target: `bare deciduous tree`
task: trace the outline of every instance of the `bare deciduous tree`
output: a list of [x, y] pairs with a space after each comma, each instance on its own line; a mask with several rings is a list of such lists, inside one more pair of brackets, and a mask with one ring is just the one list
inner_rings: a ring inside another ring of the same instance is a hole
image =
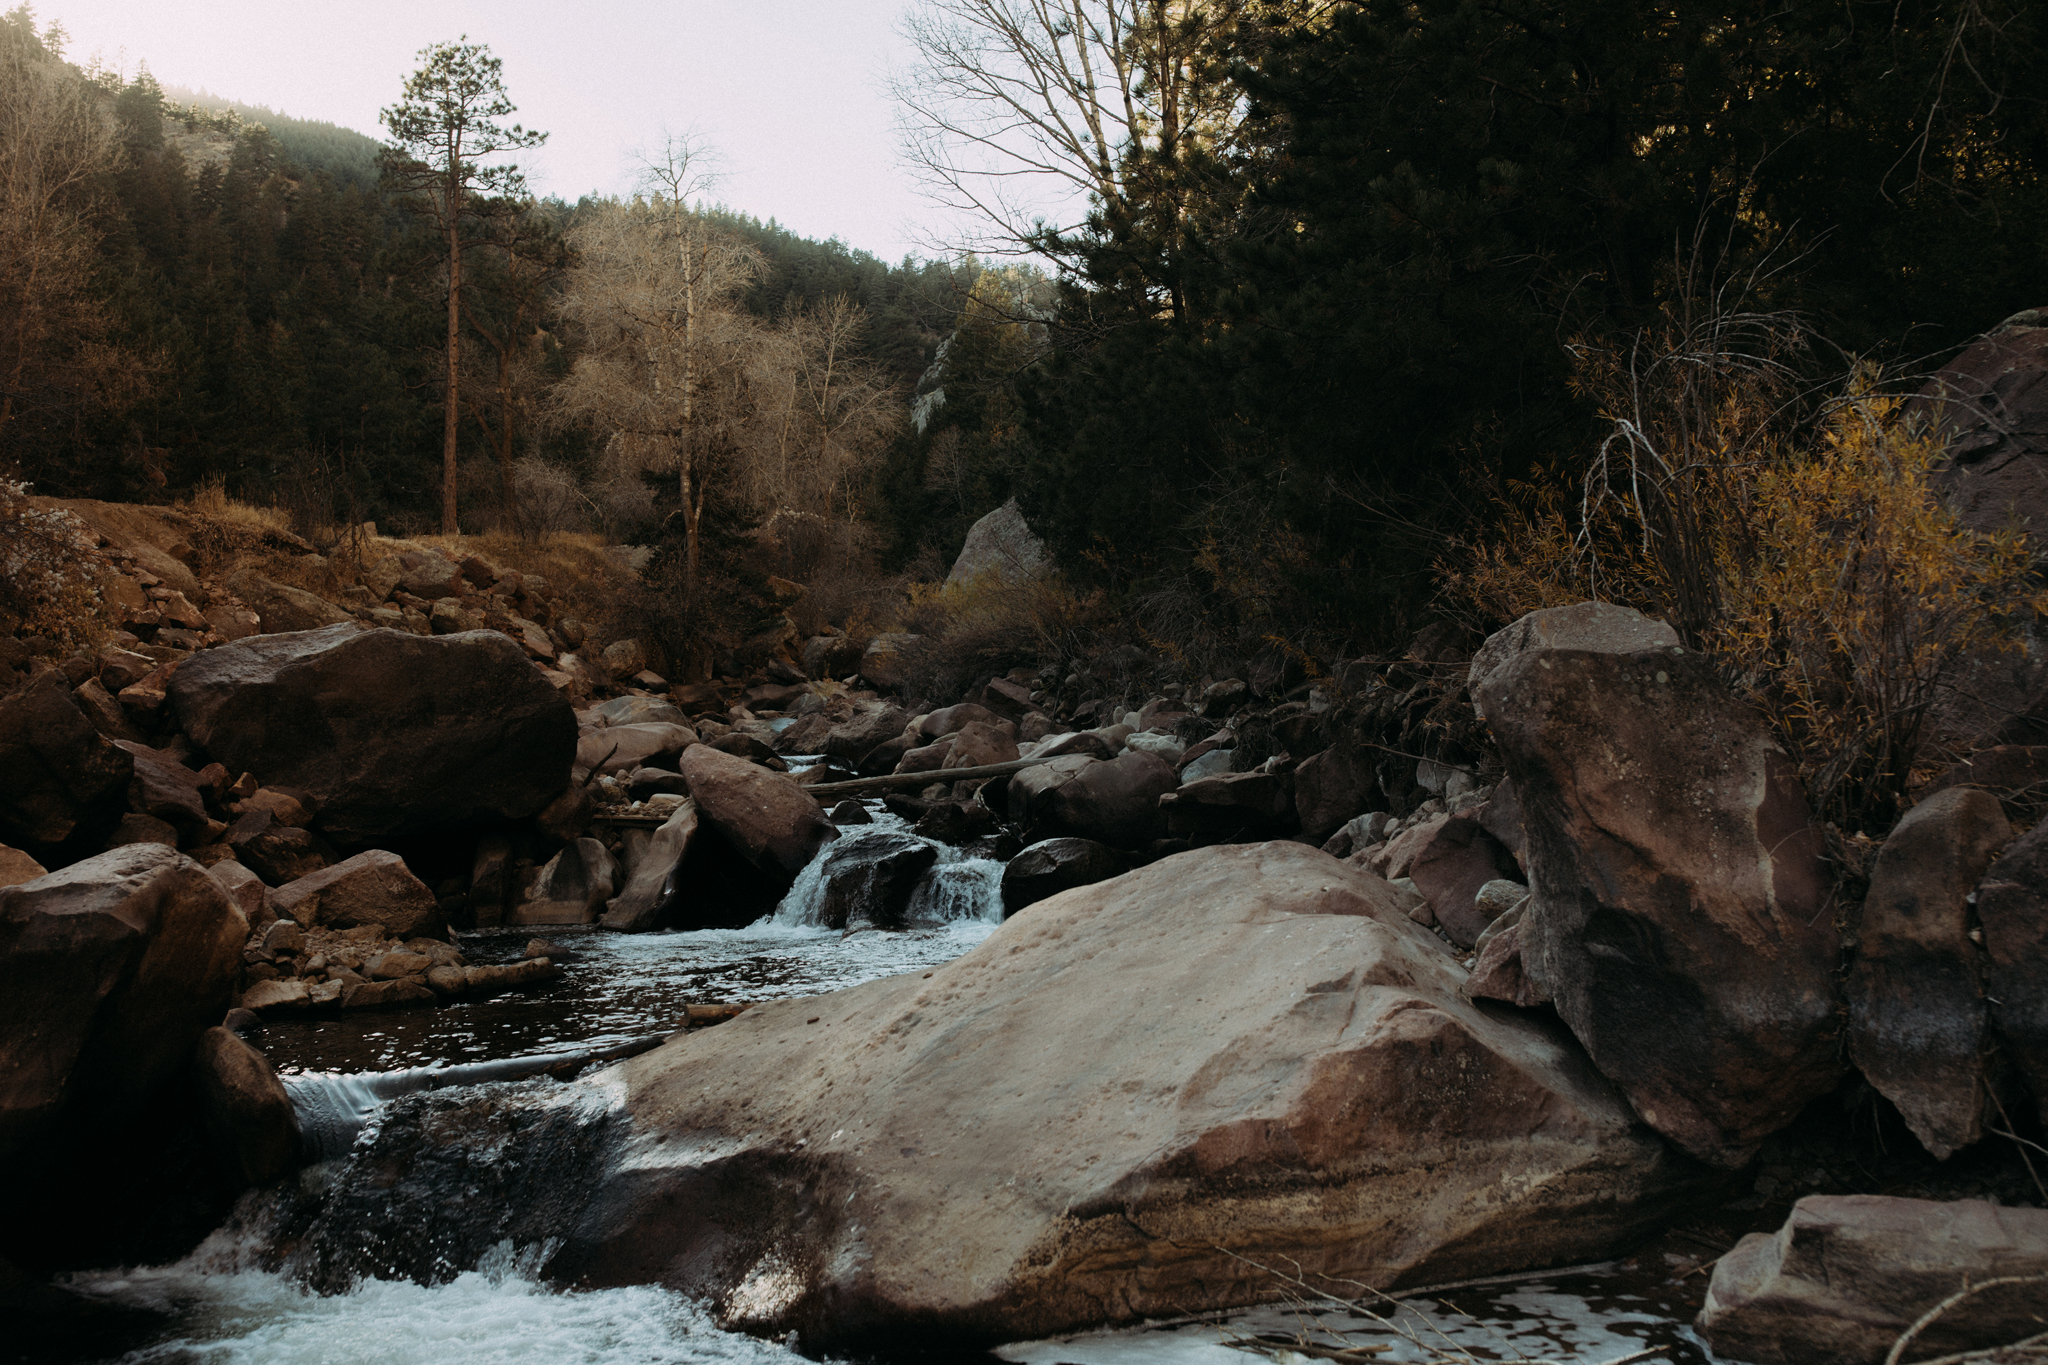
[[904, 156], [934, 199], [982, 226], [969, 240], [944, 245], [999, 252], [1042, 249], [1047, 234], [1075, 231], [1092, 207], [1113, 217], [1137, 212], [1142, 202], [1175, 218], [1182, 212], [1176, 174], [1192, 148], [1218, 149], [1231, 139], [1241, 115], [1240, 97], [1211, 67], [1212, 45], [1238, 21], [1250, 0], [918, 0], [902, 27], [918, 56], [912, 67], [891, 77]]
[[603, 206], [570, 234], [580, 260], [567, 276], [559, 312], [582, 336], [583, 349], [572, 372], [553, 391], [554, 410], [561, 420], [587, 422], [640, 467], [674, 474], [686, 546], [686, 572], [693, 583], [701, 561], [701, 529], [710, 463], [742, 454], [758, 406], [750, 374], [766, 329], [737, 307], [737, 297], [763, 266], [758, 251], [731, 234], [706, 223], [679, 196]]
[[757, 425], [749, 471], [753, 499], [760, 507], [832, 518], [857, 516], [861, 480], [904, 417], [902, 397], [886, 380], [878, 367], [860, 353], [868, 322], [864, 311], [841, 294], [786, 316], [775, 332], [773, 344], [762, 349], [757, 381], [768, 396], [768, 419]]

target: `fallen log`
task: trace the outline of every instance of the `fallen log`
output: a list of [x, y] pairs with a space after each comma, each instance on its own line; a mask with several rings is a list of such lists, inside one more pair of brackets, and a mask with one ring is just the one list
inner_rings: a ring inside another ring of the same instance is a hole
[[1024, 769], [1053, 761], [1049, 758], [1029, 758], [967, 768], [930, 770], [925, 772], [892, 774], [809, 786], [804, 789], [815, 797], [853, 795], [901, 788], [1009, 775]]

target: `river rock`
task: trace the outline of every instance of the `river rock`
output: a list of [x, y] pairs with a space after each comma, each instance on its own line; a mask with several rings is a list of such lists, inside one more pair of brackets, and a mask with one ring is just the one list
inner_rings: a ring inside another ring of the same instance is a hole
[[178, 831], [168, 823], [151, 816], [132, 813], [123, 816], [105, 842], [109, 848], [142, 843], [158, 843], [177, 849], [181, 841]]
[[854, 673], [862, 663], [863, 645], [848, 637], [826, 635], [809, 638], [802, 648], [800, 657], [806, 676], [813, 679], [839, 678]]
[[31, 881], [0, 890], [0, 1155], [13, 1156], [24, 1144], [50, 1135], [61, 1121], [113, 1126], [136, 1120], [156, 1104], [189, 1058], [201, 1032], [220, 1019], [233, 999], [249, 925], [223, 890], [198, 864], [162, 844], [138, 844], [114, 849]]
[[209, 818], [197, 774], [165, 753], [133, 741], [114, 740], [115, 745], [132, 756], [135, 766], [129, 789], [130, 810], [162, 820], [176, 829], [180, 838], [191, 841], [208, 829]]
[[1294, 821], [1293, 802], [1284, 779], [1270, 772], [1224, 773], [1192, 779], [1164, 797], [1161, 804], [1169, 837], [1189, 837], [1209, 843], [1274, 837], [1287, 831]]
[[261, 929], [277, 917], [268, 907], [268, 887], [258, 875], [234, 858], [229, 856], [207, 866], [206, 871], [223, 889], [242, 912], [253, 929]]
[[663, 824], [650, 833], [628, 832], [626, 843], [625, 885], [616, 898], [608, 902], [600, 921], [606, 928], [637, 933], [658, 927], [665, 883], [687, 854], [699, 828], [698, 808], [693, 800], [686, 800], [672, 812]]
[[1014, 761], [1019, 757], [1015, 736], [1015, 727], [1006, 722], [1000, 725], [975, 722], [964, 726], [954, 738], [941, 766], [945, 769], [981, 767]]
[[225, 1027], [213, 1027], [202, 1034], [195, 1050], [194, 1063], [203, 1120], [223, 1164], [245, 1185], [266, 1185], [289, 1174], [298, 1164], [299, 1133], [289, 1097], [264, 1054]]
[[270, 884], [280, 886], [331, 865], [336, 859], [335, 851], [322, 839], [305, 828], [279, 824], [271, 810], [258, 807], [239, 817], [222, 838], [238, 859]]
[[1528, 651], [1562, 649], [1619, 655], [1682, 645], [1678, 635], [1669, 625], [1622, 605], [1590, 601], [1528, 613], [1486, 640], [1470, 660], [1466, 683], [1476, 711], [1482, 720], [1488, 716], [1480, 694], [1487, 679]]
[[969, 584], [986, 577], [1002, 583], [1021, 582], [1044, 574], [1049, 563], [1043, 541], [1030, 529], [1014, 497], [978, 519], [970, 528], [961, 551], [948, 575], [948, 583]]
[[432, 892], [395, 853], [374, 848], [276, 888], [271, 894], [272, 909], [302, 926], [340, 929], [376, 925], [393, 938], [445, 934], [445, 927]]
[[1733, 1167], [1840, 1077], [1840, 1028], [1833, 974], [1839, 948], [1828, 910], [1829, 875], [1796, 772], [1751, 711], [1734, 700], [1704, 657], [1668, 648], [1629, 654], [1531, 648], [1485, 676], [1478, 694], [1524, 810], [1532, 902], [1521, 924], [1524, 968], [1608, 1076], [1619, 1083], [1645, 1121], [1700, 1159]]
[[243, 569], [230, 574], [221, 585], [259, 615], [263, 631], [269, 634], [310, 631], [340, 625], [352, 631], [358, 628], [349, 612], [308, 591], [278, 582], [250, 569]]
[[1000, 884], [1005, 919], [1023, 909], [1067, 890], [1100, 882], [1125, 874], [1129, 867], [1128, 860], [1114, 849], [1093, 840], [1069, 837], [1046, 839], [1026, 848], [1006, 864]]
[[1404, 872], [1428, 902], [1436, 919], [1454, 944], [1471, 949], [1494, 916], [1513, 902], [1482, 901], [1480, 893], [1489, 885], [1518, 876], [1521, 870], [1510, 853], [1484, 828], [1475, 811], [1440, 818], [1417, 828], [1420, 837], [1408, 855]]
[[606, 726], [637, 724], [669, 724], [687, 726], [689, 722], [686, 714], [670, 702], [661, 698], [632, 695], [626, 695], [609, 700], [592, 709]]
[[0, 840], [25, 849], [43, 861], [57, 861], [58, 845], [92, 842], [112, 828], [124, 810], [134, 765], [132, 757], [105, 739], [78, 708], [68, 689], [66, 676], [54, 670], [39, 670], [26, 676], [0, 673], [0, 749]]
[[1367, 811], [1378, 794], [1376, 767], [1369, 757], [1354, 746], [1339, 744], [1307, 758], [1295, 769], [1293, 798], [1303, 835], [1321, 845], [1353, 818]]
[[[1803, 1197], [1777, 1234], [1751, 1233], [1717, 1263], [1696, 1326], [1718, 1356], [1769, 1365], [1874, 1365], [1885, 1360], [1898, 1337], [1924, 1313], [1964, 1287], [2008, 1276], [2048, 1277], [2048, 1211], [1969, 1201], [1944, 1202], [1869, 1195]], [[2011, 1342], [2043, 1332], [2043, 1288], [2039, 1282], [1986, 1289], [1947, 1311], [1913, 1342], [1904, 1359], [1920, 1360]]]
[[698, 745], [686, 750], [679, 766], [702, 818], [712, 825], [754, 866], [792, 879], [835, 832], [815, 799], [794, 781], [741, 758], [719, 752], [706, 745]]
[[1976, 1141], [1983, 1135], [1983, 1112], [1991, 1085], [1981, 949], [1970, 939], [1973, 911], [1967, 900], [2012, 832], [1995, 797], [1984, 791], [1952, 787], [1918, 804], [1901, 819], [1876, 855], [1859, 923], [1857, 955], [1844, 988], [1849, 1007], [1848, 1056], [1880, 1093], [1893, 1102], [1921, 1144], [1939, 1159]]
[[510, 639], [491, 630], [432, 638], [345, 625], [294, 634], [258, 636], [198, 654], [178, 670], [170, 688], [179, 723], [198, 745], [233, 771], [251, 771], [265, 785], [305, 789], [320, 803], [320, 831], [342, 843], [365, 843], [393, 833], [417, 833], [535, 815], [566, 788], [576, 747], [576, 724], [569, 702], [552, 688]]
[[1991, 1018], [2006, 1055], [2013, 1061], [2033, 1094], [2044, 1122], [2048, 1124], [2048, 975], [2041, 967], [2048, 959], [2048, 822], [2043, 822], [2019, 840], [1992, 864], [1977, 892], [1976, 910], [1989, 962], [1984, 988], [1991, 1002]]
[[540, 868], [518, 902], [506, 914], [504, 922], [513, 925], [576, 925], [594, 922], [617, 889], [618, 867], [610, 852], [595, 838], [582, 837], [561, 850]]
[[881, 744], [901, 736], [910, 718], [901, 707], [880, 700], [856, 703], [851, 715], [836, 724], [827, 735], [820, 751], [828, 757], [857, 762]]
[[355, 1155], [307, 1248], [322, 1283], [479, 1254], [501, 1240], [563, 1239], [546, 1273], [582, 1285], [658, 1282], [709, 1301], [725, 1325], [837, 1352], [928, 1331], [989, 1343], [1286, 1298], [1288, 1287], [1260, 1265], [1388, 1288], [1603, 1257], [1671, 1216], [1695, 1170], [1646, 1131], [1555, 1022], [1483, 1012], [1458, 996], [1461, 973], [1429, 935], [1406, 921], [1389, 886], [1306, 847], [1285, 843], [1200, 850], [1037, 905], [963, 957], [932, 969], [810, 998], [762, 1003], [713, 1031], [690, 1032], [589, 1082], [513, 1105], [479, 1095], [392, 1109]]
[[1052, 791], [1045, 823], [1061, 832], [1126, 848], [1139, 848], [1158, 835], [1162, 824], [1159, 799], [1180, 785], [1174, 768], [1156, 755], [1130, 750], [1111, 761], [1090, 763]]
[[908, 911], [915, 889], [938, 860], [938, 847], [920, 837], [892, 831], [864, 830], [836, 839], [824, 855], [818, 874], [823, 884], [813, 915], [814, 922], [827, 928], [852, 930], [868, 928], [892, 930], [908, 927]]
[[906, 676], [905, 668], [906, 656], [921, 640], [921, 635], [906, 633], [887, 633], [874, 636], [864, 650], [860, 665], [860, 675], [877, 689], [894, 690], [903, 686]]

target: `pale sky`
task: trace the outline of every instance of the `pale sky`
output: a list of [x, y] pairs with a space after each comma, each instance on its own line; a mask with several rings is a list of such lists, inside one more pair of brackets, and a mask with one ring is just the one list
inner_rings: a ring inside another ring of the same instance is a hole
[[512, 120], [550, 132], [548, 144], [519, 158], [535, 191], [572, 200], [589, 191], [624, 193], [633, 187], [632, 151], [659, 144], [663, 127], [696, 132], [720, 152], [725, 172], [714, 197], [737, 209], [817, 238], [834, 236], [892, 262], [908, 252], [933, 255], [926, 242], [945, 222], [897, 164], [884, 73], [908, 59], [895, 27], [906, 0], [589, 0], [580, 4], [549, 0], [360, 0], [328, 4], [268, 0], [38, 0], [38, 23], [59, 19], [70, 35], [66, 57], [82, 65], [96, 53], [130, 76], [143, 61], [159, 80], [383, 137], [377, 111], [395, 101], [421, 47], [463, 35], [491, 46], [518, 111]]

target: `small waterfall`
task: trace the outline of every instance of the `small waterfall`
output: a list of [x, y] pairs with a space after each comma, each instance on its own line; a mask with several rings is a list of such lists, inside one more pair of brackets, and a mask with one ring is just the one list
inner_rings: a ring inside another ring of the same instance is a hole
[[968, 922], [1000, 923], [1002, 916], [1001, 881], [1005, 863], [991, 859], [968, 857], [955, 850], [946, 850], [954, 860], [943, 860], [929, 871], [913, 896], [908, 915], [914, 923], [942, 924]]
[[771, 923], [796, 927], [815, 927], [821, 924], [821, 909], [828, 883], [825, 873], [827, 857], [837, 840], [827, 842], [804, 867], [788, 891], [768, 918]]
[[651, 1035], [613, 1046], [576, 1052], [532, 1055], [481, 1062], [356, 1074], [315, 1073], [282, 1077], [299, 1128], [302, 1159], [309, 1165], [345, 1157], [374, 1114], [384, 1105], [397, 1098], [427, 1090], [524, 1079], [546, 1073], [569, 1074], [593, 1063], [615, 1061], [647, 1051], [663, 1042], [667, 1035]]

